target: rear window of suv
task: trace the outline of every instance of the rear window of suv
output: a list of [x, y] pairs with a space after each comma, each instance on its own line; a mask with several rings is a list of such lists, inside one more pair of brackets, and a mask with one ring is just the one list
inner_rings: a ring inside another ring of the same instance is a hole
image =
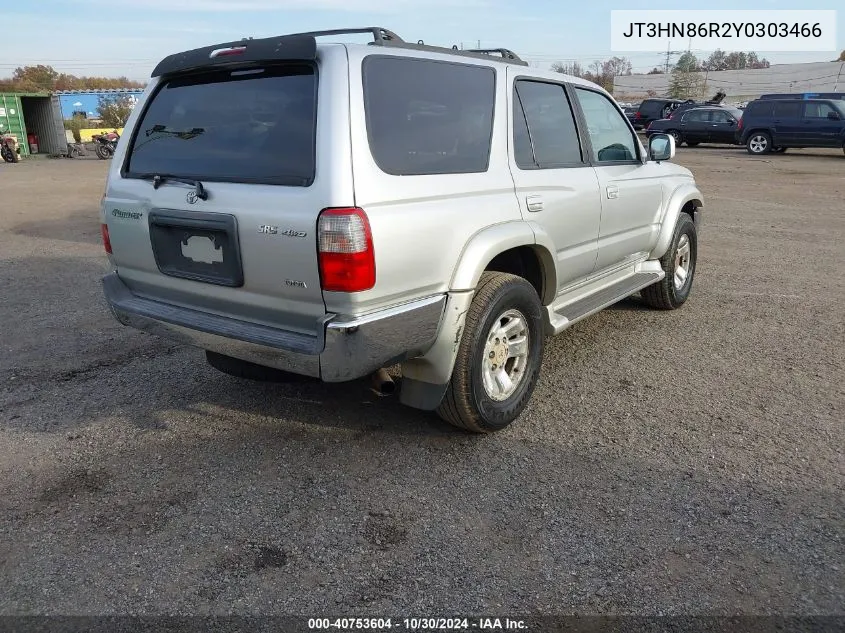
[[392, 175], [422, 175], [484, 172], [488, 169], [495, 101], [495, 71], [489, 67], [449, 62], [372, 54], [364, 60], [362, 69], [367, 132], [372, 156], [381, 170]]
[[161, 173], [200, 180], [308, 186], [313, 182], [315, 167], [316, 94], [317, 79], [314, 68], [308, 64], [235, 71], [217, 71], [166, 80], [155, 92], [136, 126], [125, 169], [129, 178]]

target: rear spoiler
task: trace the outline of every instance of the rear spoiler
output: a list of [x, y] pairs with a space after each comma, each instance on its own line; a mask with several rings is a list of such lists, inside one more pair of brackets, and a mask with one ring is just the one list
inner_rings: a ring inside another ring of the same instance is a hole
[[281, 61], [285, 60], [306, 61], [316, 61], [316, 39], [313, 35], [300, 34], [257, 39], [251, 39], [218, 44], [173, 54], [163, 59], [152, 72], [151, 78], [189, 71], [252, 63], [264, 61]]
[[[373, 36], [372, 44], [382, 46], [407, 46], [402, 38], [393, 32], [383, 27], [371, 27], [338, 29], [291, 34], [260, 39], [243, 39], [239, 41], [218, 44], [174, 54], [167, 57], [158, 64], [151, 75], [153, 77], [207, 68], [248, 64], [257, 62], [276, 61], [316, 61], [316, 37], [352, 34], [369, 34]], [[515, 55], [504, 49], [495, 49], [505, 57], [505, 52], [510, 53], [512, 59], [518, 59]]]

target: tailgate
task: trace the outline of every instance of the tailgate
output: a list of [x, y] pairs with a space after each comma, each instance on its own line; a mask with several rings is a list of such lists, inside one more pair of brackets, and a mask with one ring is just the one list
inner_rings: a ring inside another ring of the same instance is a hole
[[332, 205], [331, 190], [316, 179], [317, 166], [316, 147], [318, 86], [316, 64], [298, 63], [249, 68], [217, 69], [164, 80], [151, 92], [124, 152], [114, 158], [122, 161], [120, 173], [111, 172], [103, 207], [117, 273], [132, 292], [143, 297], [285, 329], [315, 335], [325, 313], [318, 268], [316, 222], [320, 210]]

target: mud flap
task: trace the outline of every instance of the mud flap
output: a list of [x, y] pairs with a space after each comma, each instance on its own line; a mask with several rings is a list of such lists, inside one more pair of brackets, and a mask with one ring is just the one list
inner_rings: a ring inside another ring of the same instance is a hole
[[465, 318], [475, 291], [451, 292], [448, 298], [441, 325], [435, 342], [425, 355], [407, 361], [401, 364], [402, 383], [400, 389], [400, 402], [411, 407], [427, 410], [432, 410], [438, 406], [445, 392], [451, 376], [464, 328]]

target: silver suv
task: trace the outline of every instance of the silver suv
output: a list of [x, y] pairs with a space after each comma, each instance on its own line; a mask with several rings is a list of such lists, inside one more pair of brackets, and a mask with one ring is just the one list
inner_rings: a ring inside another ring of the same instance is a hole
[[[400, 401], [418, 409], [435, 410], [451, 424], [477, 433], [504, 429], [524, 411], [538, 380], [546, 337], [640, 290], [643, 302], [660, 309], [677, 309], [689, 296], [696, 265], [698, 221], [703, 199], [689, 170], [668, 162], [676, 149], [672, 138], [655, 133], [645, 150], [618, 104], [600, 87], [581, 79], [531, 68], [508, 49], [469, 51], [407, 43], [386, 29], [376, 27], [309, 33], [226, 43], [169, 56], [156, 67], [150, 84], [128, 123], [113, 160], [102, 205], [102, 233], [113, 272], [104, 278], [104, 292], [114, 316], [123, 324], [203, 348], [212, 366], [240, 377], [301, 375], [333, 383], [362, 378], [401, 363]], [[370, 45], [318, 41], [318, 37], [372, 33]]]

